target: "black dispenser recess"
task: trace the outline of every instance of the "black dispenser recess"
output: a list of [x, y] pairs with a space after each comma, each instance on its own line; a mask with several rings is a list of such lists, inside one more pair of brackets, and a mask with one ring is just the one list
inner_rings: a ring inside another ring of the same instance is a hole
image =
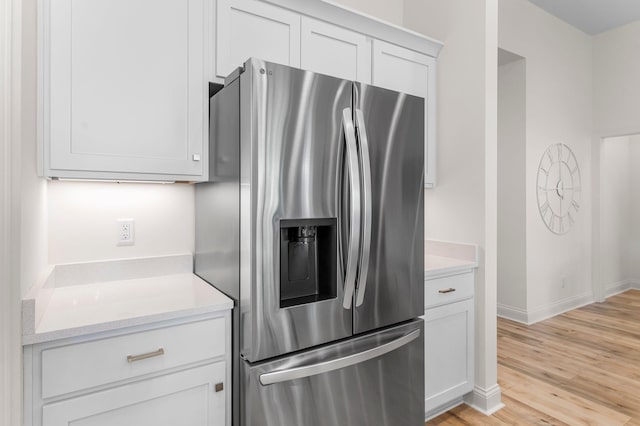
[[333, 218], [321, 219], [297, 219], [280, 221], [280, 307], [282, 308], [329, 299], [336, 297], [337, 273], [337, 220]]

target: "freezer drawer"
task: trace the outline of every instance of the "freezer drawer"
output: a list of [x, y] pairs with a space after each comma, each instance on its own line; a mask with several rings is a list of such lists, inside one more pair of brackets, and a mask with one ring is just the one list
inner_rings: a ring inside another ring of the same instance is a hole
[[338, 343], [261, 363], [242, 362], [243, 401], [242, 412], [242, 424], [246, 426], [267, 425], [290, 426], [333, 426], [338, 425], [361, 426], [422, 426], [424, 422], [424, 356], [423, 321], [418, 319], [408, 323], [371, 334], [364, 335]]

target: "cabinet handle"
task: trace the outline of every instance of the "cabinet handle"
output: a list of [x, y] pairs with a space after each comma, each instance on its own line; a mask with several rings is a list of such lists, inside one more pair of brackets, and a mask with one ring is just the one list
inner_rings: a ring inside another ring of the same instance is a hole
[[163, 348], [159, 348], [158, 350], [144, 354], [131, 356], [133, 355], [131, 355], [127, 356], [127, 362], [130, 363], [154, 357], [161, 356], [165, 354], [165, 352]]
[[448, 288], [446, 289], [441, 289], [438, 291], [440, 294], [444, 294], [454, 292], [457, 290], [453, 288]]
[[221, 392], [224, 388], [224, 387], [223, 383], [216, 383], [215, 386], [215, 392]]

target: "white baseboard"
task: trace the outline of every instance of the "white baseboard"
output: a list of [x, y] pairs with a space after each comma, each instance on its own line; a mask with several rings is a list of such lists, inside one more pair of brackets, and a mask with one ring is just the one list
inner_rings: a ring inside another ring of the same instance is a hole
[[465, 403], [476, 410], [488, 416], [493, 414], [505, 406], [501, 400], [501, 391], [499, 385], [496, 384], [487, 389], [482, 388], [478, 386], [475, 386], [472, 392], [466, 395], [464, 398]]
[[625, 291], [632, 288], [632, 280], [623, 280], [616, 283], [609, 285], [605, 286], [605, 298], [607, 298]]
[[453, 400], [436, 408], [425, 413], [425, 422], [426, 422], [452, 409], [464, 403], [464, 401], [462, 397]]
[[529, 310], [498, 304], [497, 309], [497, 316], [515, 321], [523, 324], [530, 325], [577, 308], [593, 303], [593, 296], [591, 292], [563, 299], [555, 302], [548, 305], [539, 307]]
[[497, 304], [497, 316], [503, 318], [507, 319], [524, 324], [528, 324], [528, 315], [527, 311], [523, 309], [501, 304]]
[[640, 290], [640, 281], [638, 281], [630, 280], [630, 287], [631, 289]]
[[536, 308], [532, 310], [528, 311], [528, 324], [532, 324], [555, 316], [589, 304], [594, 303], [593, 294], [590, 292], [560, 300], [549, 305]]

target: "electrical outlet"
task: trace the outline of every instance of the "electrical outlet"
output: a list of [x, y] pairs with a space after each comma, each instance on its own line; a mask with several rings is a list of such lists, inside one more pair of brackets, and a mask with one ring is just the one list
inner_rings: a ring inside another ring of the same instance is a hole
[[127, 246], [134, 245], [134, 223], [135, 223], [133, 219], [117, 219], [117, 246]]

